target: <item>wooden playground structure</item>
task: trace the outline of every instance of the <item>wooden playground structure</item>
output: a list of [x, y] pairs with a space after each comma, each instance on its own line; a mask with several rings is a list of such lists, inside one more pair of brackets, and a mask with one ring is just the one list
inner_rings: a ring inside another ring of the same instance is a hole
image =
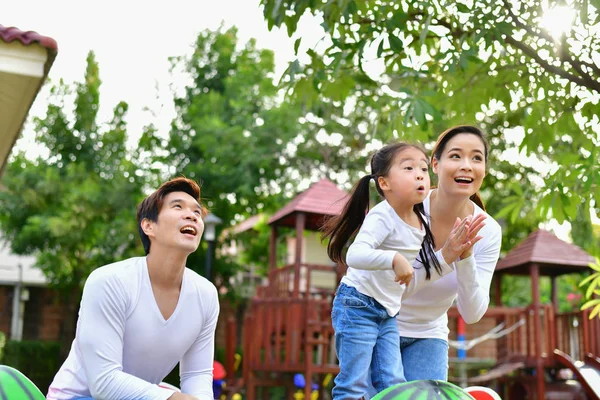
[[[340, 213], [346, 194], [329, 181], [323, 179], [302, 193], [269, 219], [271, 229], [268, 284], [257, 289], [257, 294], [251, 301], [244, 321], [242, 375], [237, 377], [231, 372], [228, 379], [229, 393], [238, 393], [243, 387], [246, 399], [269, 398], [266, 387], [286, 387], [286, 398], [294, 399], [293, 374], [303, 374], [306, 381], [303, 398], [309, 400], [314, 389], [319, 393], [319, 399], [324, 399], [323, 379], [338, 372], [331, 321], [331, 306], [335, 289], [346, 270], [331, 264], [311, 264], [302, 261], [304, 231], [317, 231], [326, 217]], [[558, 313], [557, 277], [564, 274], [585, 271], [593, 259], [579, 248], [556, 238], [551, 232], [536, 230], [498, 263], [494, 279], [495, 307], [490, 306], [482, 320], [495, 325], [503, 323], [507, 326], [520, 325], [513, 332], [496, 340], [496, 365], [486, 373], [469, 379], [469, 383], [495, 386], [504, 400], [543, 399], [579, 399], [600, 400], [599, 386], [595, 386], [600, 380], [600, 318], [589, 320], [589, 310], [564, 313]], [[501, 301], [502, 278], [507, 275], [525, 275], [531, 278], [532, 303], [525, 307], [503, 307]], [[295, 228], [295, 253], [292, 264], [277, 267], [276, 247], [279, 227]], [[231, 319], [227, 327], [225, 370], [233, 371], [237, 324]], [[540, 304], [540, 276], [551, 277], [552, 304]], [[558, 380], [556, 372], [565, 368], [570, 368], [580, 385]], [[331, 287], [323, 288], [313, 284], [314, 277], [325, 275], [334, 282]], [[459, 316], [456, 308], [451, 308], [448, 314], [450, 322]], [[316, 382], [318, 387], [312, 387], [311, 382]]]
[[[523, 320], [523, 325], [509, 335], [497, 340], [497, 366], [486, 376], [478, 377], [477, 382], [498, 380], [506, 399], [521, 399], [578, 398], [573, 385], [567, 384], [556, 377], [556, 371], [565, 368], [572, 369], [589, 399], [600, 400], [600, 368], [596, 367], [586, 379], [580, 374], [580, 368], [560, 355], [564, 354], [575, 360], [596, 359], [600, 356], [600, 319], [589, 319], [590, 310], [558, 313], [557, 279], [560, 275], [589, 271], [589, 264], [595, 260], [578, 247], [557, 238], [554, 234], [540, 229], [531, 234], [503, 258], [497, 265], [493, 280], [496, 306], [488, 309], [484, 318], [495, 318], [498, 323], [505, 322], [507, 327]], [[531, 280], [532, 303], [526, 307], [502, 307], [501, 294], [502, 278], [507, 275], [529, 276]], [[540, 278], [544, 276], [549, 277], [551, 282], [551, 304], [540, 304]], [[596, 392], [591, 387], [591, 381], [596, 382]]]

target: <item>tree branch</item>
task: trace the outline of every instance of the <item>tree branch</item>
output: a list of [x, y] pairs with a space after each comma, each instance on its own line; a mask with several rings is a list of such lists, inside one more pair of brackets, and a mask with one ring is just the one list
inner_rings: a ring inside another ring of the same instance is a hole
[[[506, 37], [506, 42], [519, 50], [529, 57], [536, 61], [543, 69], [586, 88], [600, 93], [600, 82], [592, 75], [583, 70], [584, 65], [591, 70], [600, 75], [600, 69], [596, 66], [573, 58], [567, 47], [563, 45], [562, 52], [559, 48], [560, 60], [569, 64], [577, 74], [572, 73], [560, 67], [555, 66], [541, 57], [535, 49], [507, 34]], [[537, 31], [520, 21], [514, 13], [506, 0], [503, 0], [503, 4], [516, 28], [522, 29], [536, 38], [542, 38], [551, 43], [555, 43], [551, 35], [544, 30]], [[447, 28], [453, 37], [460, 37], [466, 33], [462, 28], [454, 26], [451, 22], [441, 19], [436, 19], [431, 23]], [[425, 16], [420, 9], [419, 11], [414, 11], [409, 15], [410, 19]], [[374, 23], [375, 21], [364, 17], [359, 23]]]
[[592, 70], [600, 76], [600, 70], [597, 66], [578, 60], [574, 59], [566, 41], [566, 37], [563, 38], [559, 47], [552, 36], [545, 30], [536, 31], [528, 25], [521, 22], [519, 18], [515, 15], [507, 1], [503, 0], [504, 6], [515, 25], [519, 28], [524, 30], [536, 38], [542, 38], [549, 42], [554, 44], [554, 48], [560, 55], [560, 60], [568, 62], [571, 66], [587, 84], [583, 86], [590, 87], [588, 83], [595, 83], [596, 79], [581, 68], [584, 65]]
[[593, 80], [586, 75], [586, 78], [575, 75], [568, 72], [561, 68], [552, 65], [545, 60], [541, 58], [539, 54], [532, 48], [510, 36], [511, 35], [506, 35], [506, 42], [518, 49], [536, 61], [542, 68], [563, 78], [600, 93], [600, 82]]
[[579, 74], [583, 79], [589, 78], [595, 81], [594, 77], [587, 73], [582, 70], [582, 64], [589, 68], [593, 70], [594, 72], [598, 74], [598, 78], [600, 78], [600, 69], [594, 65], [582, 61], [577, 59], [577, 60], [573, 59], [571, 55], [570, 49], [566, 40], [564, 37], [561, 42], [562, 50], [561, 55], [564, 55], [561, 58], [565, 59]]

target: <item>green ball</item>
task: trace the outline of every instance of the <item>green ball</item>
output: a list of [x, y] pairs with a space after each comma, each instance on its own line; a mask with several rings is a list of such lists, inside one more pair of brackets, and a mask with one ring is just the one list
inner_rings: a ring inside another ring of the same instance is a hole
[[45, 397], [32, 381], [16, 369], [4, 365], [0, 365], [0, 399], [7, 400], [45, 400]]
[[459, 387], [448, 382], [432, 380], [421, 380], [402, 383], [386, 389], [376, 395], [372, 400], [461, 400], [473, 400], [472, 396], [465, 392]]

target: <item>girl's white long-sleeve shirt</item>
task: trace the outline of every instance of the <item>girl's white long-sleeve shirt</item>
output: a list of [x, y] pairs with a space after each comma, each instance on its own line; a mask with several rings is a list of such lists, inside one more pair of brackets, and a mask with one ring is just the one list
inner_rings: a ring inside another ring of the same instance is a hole
[[[490, 301], [489, 295], [491, 282], [494, 270], [498, 261], [501, 247], [502, 234], [500, 225], [474, 202], [474, 216], [481, 214], [486, 214], [485, 225], [478, 234], [483, 238], [473, 246], [473, 255], [465, 259], [455, 262], [452, 272], [436, 281], [426, 282], [419, 287], [419, 291], [403, 298], [402, 307], [397, 317], [398, 326], [401, 336], [415, 338], [436, 338], [447, 340], [449, 331], [447, 312], [456, 299], [458, 311], [467, 324], [477, 323], [486, 312]], [[430, 193], [424, 202], [425, 214], [430, 215]], [[442, 259], [441, 252], [437, 252], [438, 256]], [[435, 220], [429, 222], [435, 225]]]
[[126, 260], [99, 268], [90, 275], [84, 286], [75, 339], [68, 357], [58, 372], [49, 389], [47, 399], [71, 399], [90, 396], [96, 399], [108, 400], [143, 399], [167, 400], [174, 392], [156, 385], [180, 362], [181, 392], [193, 395], [202, 400], [213, 400], [212, 382], [213, 378], [214, 334], [219, 312], [218, 294], [215, 287], [205, 278], [186, 268], [177, 305], [172, 315], [166, 321], [158, 308], [152, 289], [145, 256]]
[[[401, 219], [387, 201], [383, 200], [369, 211], [355, 239], [348, 249], [346, 260], [348, 267], [346, 275], [342, 278], [342, 282], [357, 289], [361, 293], [371, 297], [380, 303], [391, 317], [395, 316], [401, 308], [401, 299], [405, 290], [412, 292], [418, 290], [426, 281], [426, 271], [422, 264], [415, 269], [414, 277], [407, 287], [394, 281], [393, 260], [397, 252], [401, 254], [413, 265], [419, 254], [425, 235], [425, 230], [413, 227]], [[437, 254], [442, 270], [441, 276], [432, 267], [431, 274], [431, 282], [452, 271], [452, 267], [445, 263], [442, 256]]]

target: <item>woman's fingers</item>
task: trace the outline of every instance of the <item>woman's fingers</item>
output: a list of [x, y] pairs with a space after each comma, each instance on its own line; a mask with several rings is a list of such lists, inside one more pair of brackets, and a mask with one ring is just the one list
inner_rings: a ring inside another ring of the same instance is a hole
[[485, 227], [485, 222], [486, 216], [482, 214], [478, 214], [472, 221], [470, 225], [469, 230], [472, 232], [478, 232], [484, 225]]
[[458, 217], [457, 217], [455, 222], [451, 230], [452, 231], [454, 231], [461, 223], [461, 219]]
[[456, 229], [455, 228], [453, 232], [451, 232], [451, 235], [458, 236], [462, 235], [464, 232], [468, 231], [468, 221], [465, 219], [463, 219]]
[[456, 231], [465, 226], [469, 223], [469, 217], [467, 217], [461, 220], [461, 219], [457, 217], [457, 219], [452, 230], [452, 231]]
[[473, 245], [483, 238], [482, 236], [478, 236], [476, 237], [470, 241], [472, 245]]

